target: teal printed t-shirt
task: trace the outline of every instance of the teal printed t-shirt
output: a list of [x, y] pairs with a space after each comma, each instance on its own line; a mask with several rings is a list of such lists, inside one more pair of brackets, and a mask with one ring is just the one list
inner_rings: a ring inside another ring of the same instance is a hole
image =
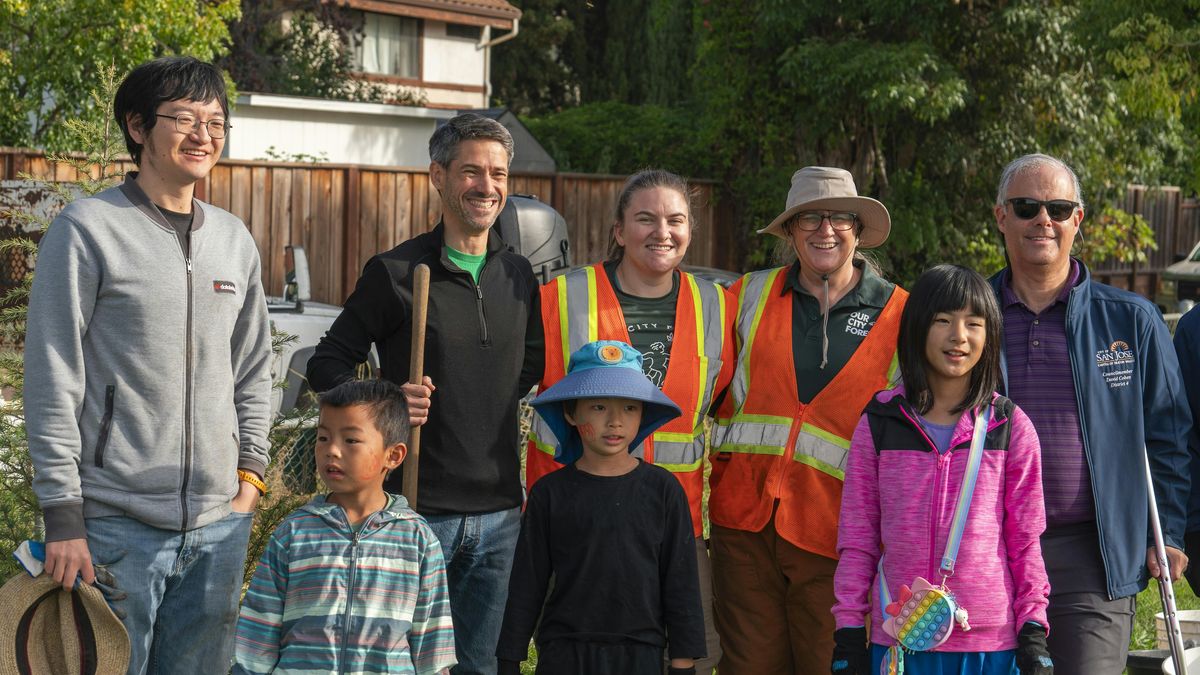
[[473, 280], [478, 284], [479, 272], [486, 260], [486, 254], [473, 255], [464, 253], [456, 250], [448, 246], [444, 246], [448, 258], [457, 266], [470, 274]]

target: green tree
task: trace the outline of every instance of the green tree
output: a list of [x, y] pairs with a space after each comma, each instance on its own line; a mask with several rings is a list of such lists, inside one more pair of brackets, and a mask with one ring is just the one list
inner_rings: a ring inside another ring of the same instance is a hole
[[230, 26], [232, 45], [229, 54], [219, 64], [228, 71], [240, 90], [341, 100], [411, 105], [421, 105], [424, 100], [407, 89], [391, 88], [354, 77], [354, 49], [362, 40], [362, 14], [338, 4], [311, 0], [286, 0], [277, 2], [246, 2], [242, 17]]
[[1142, 121], [1141, 133], [1156, 141], [1148, 144], [1146, 155], [1140, 158], [1146, 174], [1140, 182], [1153, 182], [1155, 178], [1165, 183], [1183, 186], [1195, 191], [1200, 190], [1200, 159], [1194, 151], [1196, 134], [1200, 128], [1200, 71], [1196, 64], [1200, 53], [1200, 0], [1151, 0], [1135, 3], [1115, 2], [1111, 0], [1093, 0], [1083, 3], [1077, 25], [1081, 40], [1095, 53], [1115, 79], [1115, 94], [1130, 116]]
[[522, 0], [512, 3], [522, 10], [519, 37], [494, 49], [491, 77], [494, 90], [494, 100], [521, 115], [542, 115], [579, 105], [579, 88], [571, 67], [563, 57], [568, 42], [576, 38], [578, 14], [567, 11], [569, 3], [558, 0]]
[[[1096, 228], [1120, 227], [1129, 216], [1109, 209], [1123, 197], [1128, 182], [1181, 185], [1200, 190], [1200, 156], [1194, 152], [1200, 132], [1200, 67], [1200, 0], [1150, 0], [1141, 4], [1113, 0], [929, 2], [894, 0], [831, 3], [814, 0], [640, 0], [619, 3], [600, 0], [526, 0], [522, 32], [531, 42], [496, 59], [515, 64], [497, 83], [498, 97], [528, 114], [530, 129], [571, 170], [625, 172], [646, 164], [669, 166], [686, 174], [723, 179], [745, 268], [766, 265], [773, 242], [753, 233], [782, 209], [791, 173], [809, 163], [848, 167], [856, 176], [860, 192], [881, 199], [893, 214], [893, 236], [879, 253], [895, 279], [910, 283], [924, 268], [943, 260], [961, 260], [989, 273], [1004, 263], [992, 216], [996, 181], [1004, 164], [1022, 154], [1041, 151], [1062, 157], [1078, 171]], [[536, 76], [518, 70], [539, 58], [555, 66]], [[661, 106], [644, 110], [627, 106], [649, 103]]]
[[106, 66], [123, 73], [142, 62], [163, 54], [187, 54], [210, 61], [226, 51], [229, 38], [227, 23], [240, 15], [240, 2], [236, 0], [0, 0], [0, 145], [44, 147], [68, 151], [65, 121], [73, 119], [92, 119], [98, 112], [88, 94]]
[[695, 57], [694, 0], [518, 0], [513, 3], [523, 11], [520, 38], [497, 49], [492, 73], [496, 100], [523, 115], [540, 116], [579, 105], [609, 101], [678, 107], [691, 99], [692, 87], [689, 69]]
[[1004, 163], [1025, 152], [1042, 151], [1063, 157], [1081, 173], [1087, 201], [1101, 204], [1116, 198], [1132, 178], [1155, 183], [1166, 162], [1189, 146], [1179, 112], [1162, 102], [1129, 106], [1131, 75], [1111, 46], [1096, 38], [1123, 26], [1112, 0], [1091, 2], [918, 3], [890, 0], [838, 3], [763, 0], [751, 3], [702, 3], [698, 16], [705, 31], [694, 71], [702, 101], [705, 139], [733, 192], [743, 198], [734, 207], [750, 265], [766, 261], [765, 242], [750, 233], [782, 209], [790, 171], [806, 164], [840, 165], [855, 172], [860, 192], [880, 198], [893, 214], [893, 236], [881, 251], [898, 281], [911, 281], [927, 266], [945, 260], [962, 260], [986, 272], [1000, 265], [1001, 253], [991, 216], [995, 182]]

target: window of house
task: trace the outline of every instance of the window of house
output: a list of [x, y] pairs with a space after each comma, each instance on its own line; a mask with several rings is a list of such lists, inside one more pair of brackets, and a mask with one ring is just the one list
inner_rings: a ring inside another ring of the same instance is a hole
[[419, 79], [419, 23], [417, 19], [366, 12], [363, 16], [363, 38], [356, 50], [356, 64], [362, 72]]
[[481, 27], [469, 25], [448, 23], [446, 26], [446, 33], [448, 37], [455, 38], [467, 39], [478, 42], [481, 36]]

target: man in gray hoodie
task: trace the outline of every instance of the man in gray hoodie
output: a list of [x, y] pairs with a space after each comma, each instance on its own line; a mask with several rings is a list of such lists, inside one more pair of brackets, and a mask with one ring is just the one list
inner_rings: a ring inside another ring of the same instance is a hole
[[224, 80], [217, 68], [192, 58], [172, 57], [147, 62], [129, 73], [115, 96], [115, 116], [137, 168], [119, 186], [70, 204], [54, 221], [41, 241], [30, 303], [25, 351], [27, 431], [35, 470], [34, 488], [45, 518], [47, 572], [66, 588], [96, 580], [94, 565], [112, 573], [120, 592], [108, 594], [131, 637], [130, 673], [223, 673], [228, 670], [248, 536], [268, 456], [270, 337], [258, 252], [245, 224], [229, 213], [193, 199], [195, 183], [205, 178], [218, 159], [230, 129]]

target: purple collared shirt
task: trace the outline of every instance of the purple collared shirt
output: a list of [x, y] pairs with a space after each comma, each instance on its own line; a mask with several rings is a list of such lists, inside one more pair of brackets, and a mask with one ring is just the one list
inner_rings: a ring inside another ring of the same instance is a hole
[[1094, 521], [1095, 515], [1093, 492], [1081, 432], [1077, 400], [1069, 358], [1065, 319], [1070, 291], [1081, 281], [1081, 265], [1073, 258], [1067, 283], [1053, 304], [1036, 315], [1019, 299], [1011, 287], [1011, 270], [1006, 271], [1002, 280], [1001, 293], [1007, 373], [1007, 394], [1030, 418], [1038, 434], [1042, 451], [1042, 478], [1048, 528]]

